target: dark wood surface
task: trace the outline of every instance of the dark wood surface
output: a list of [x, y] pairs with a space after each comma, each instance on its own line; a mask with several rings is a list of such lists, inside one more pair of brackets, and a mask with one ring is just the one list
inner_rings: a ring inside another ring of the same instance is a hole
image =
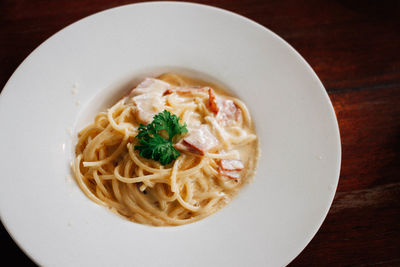
[[[239, 1], [218, 0], [214, 1], [196, 1], [230, 10], [245, 16], [267, 27], [288, 41], [311, 65], [325, 86], [333, 103], [339, 122], [342, 144], [342, 167], [338, 189], [331, 209], [323, 225], [310, 243], [298, 257], [292, 262], [290, 266], [400, 266], [400, 40], [400, 1], [356, 1], [348, 0], [326, 1], [280, 1], [245, 0]], [[23, 59], [42, 42], [64, 27], [92, 13], [135, 1], [109, 0], [52, 1], [48, 0], [0, 0], [0, 88], [2, 88]], [[28, 265], [31, 261], [18, 249], [3, 227], [1, 236], [3, 263], [8, 259]]]

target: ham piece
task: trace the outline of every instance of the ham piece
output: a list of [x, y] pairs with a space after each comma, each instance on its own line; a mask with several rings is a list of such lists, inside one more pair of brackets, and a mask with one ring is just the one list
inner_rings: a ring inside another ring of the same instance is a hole
[[219, 174], [230, 179], [237, 180], [240, 178], [240, 172], [236, 171], [228, 171], [222, 170], [220, 167], [219, 172]]
[[242, 161], [238, 160], [230, 160], [222, 159], [219, 164], [219, 174], [226, 177], [231, 179], [238, 180], [240, 177], [240, 172], [244, 167]]
[[241, 116], [241, 111], [235, 104], [232, 100], [221, 100], [219, 104], [219, 111], [216, 117], [217, 121], [223, 126], [230, 125], [240, 120]]
[[209, 97], [209, 108], [216, 116], [217, 121], [223, 126], [231, 125], [235, 122], [240, 120], [241, 116], [241, 111], [235, 104], [232, 100], [227, 99], [223, 99], [216, 97], [216, 96], [213, 89], [209, 87], [208, 91]]
[[134, 108], [133, 111], [139, 122], [144, 124], [148, 124], [152, 121], [154, 116], [165, 109], [165, 99], [162, 97], [164, 92], [171, 86], [170, 84], [160, 80], [152, 78], [147, 78], [132, 90], [127, 98], [126, 102], [133, 104]]
[[154, 93], [158, 95], [162, 95], [171, 85], [168, 83], [158, 79], [152, 78], [145, 78], [145, 80], [144, 80], [134, 88], [133, 88], [128, 97], [131, 98], [139, 95], [151, 93]]
[[217, 99], [212, 88], [210, 88], [208, 89], [209, 99], [209, 105], [210, 109], [213, 113], [218, 114], [219, 109], [217, 101]]
[[197, 93], [206, 92], [208, 88], [206, 87], [179, 87], [175, 88], [168, 88], [168, 89], [164, 91], [163, 95], [168, 95], [174, 93], [178, 94], [179, 95], [188, 95]]
[[189, 134], [173, 146], [177, 149], [183, 152], [188, 152], [203, 155], [207, 152], [215, 148], [219, 145], [219, 141], [217, 139], [210, 131], [208, 125], [203, 124], [198, 128], [189, 130]]
[[220, 166], [223, 170], [230, 171], [239, 171], [243, 169], [244, 167], [242, 161], [238, 160], [234, 160], [222, 159], [220, 162]]

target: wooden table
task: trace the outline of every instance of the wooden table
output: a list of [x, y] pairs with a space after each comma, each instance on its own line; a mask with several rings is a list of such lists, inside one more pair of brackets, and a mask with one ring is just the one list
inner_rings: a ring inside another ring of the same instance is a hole
[[[218, 0], [199, 2], [223, 8], [243, 15], [267, 27], [288, 41], [311, 65], [325, 86], [333, 103], [339, 122], [343, 151], [341, 175], [337, 192], [330, 212], [318, 233], [301, 254], [292, 262], [290, 266], [400, 266], [400, 93], [400, 1], [355, 1], [351, 0], [311, 1], [290, 0], [282, 1], [243, 0], [239, 1]], [[62, 0], [58, 1], [44, 0], [1, 0], [0, 5], [0, 89], [4, 86], [9, 77], [28, 54], [54, 33], [77, 20], [96, 12], [116, 6], [135, 2], [126, 0], [82, 0], [78, 1]], [[1, 242], [4, 248], [1, 253], [3, 263], [9, 258], [14, 263], [30, 263], [29, 259], [21, 252], [3, 228], [1, 232]]]

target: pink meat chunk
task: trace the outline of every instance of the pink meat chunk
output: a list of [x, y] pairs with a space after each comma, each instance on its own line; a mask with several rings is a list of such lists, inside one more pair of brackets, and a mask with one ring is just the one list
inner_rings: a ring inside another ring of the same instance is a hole
[[225, 171], [239, 171], [243, 169], [244, 167], [242, 161], [238, 160], [234, 160], [222, 159], [219, 164], [221, 169]]
[[210, 131], [208, 126], [203, 124], [197, 129], [190, 130], [188, 135], [176, 144], [175, 143], [175, 148], [183, 152], [188, 152], [203, 155], [207, 152], [215, 148], [219, 145], [219, 141], [217, 139]]
[[240, 177], [240, 172], [244, 167], [242, 161], [238, 160], [232, 160], [222, 159], [219, 163], [219, 173], [220, 175], [231, 179], [238, 180]]
[[219, 123], [223, 126], [231, 125], [235, 122], [240, 120], [241, 116], [241, 111], [232, 100], [227, 99], [229, 100], [221, 99], [220, 97], [216, 96], [213, 89], [212, 88], [208, 88], [209, 100], [209, 106], [210, 111], [216, 114], [216, 118]]
[[219, 110], [217, 99], [215, 95], [214, 90], [211, 88], [208, 89], [209, 99], [209, 107], [210, 109], [213, 113], [218, 114]]
[[167, 95], [170, 94], [175, 93], [179, 95], [187, 95], [195, 93], [204, 92], [208, 89], [205, 87], [178, 87], [176, 88], [168, 88], [163, 94], [163, 95]]
[[237, 180], [240, 178], [240, 172], [238, 171], [228, 171], [224, 170], [221, 168], [219, 168], [219, 174], [222, 176], [226, 177], [230, 179]]
[[222, 100], [218, 101], [218, 108], [219, 110], [216, 117], [218, 122], [222, 124], [223, 126], [230, 125], [237, 121], [239, 121], [242, 115], [241, 116], [241, 111], [235, 104], [232, 100]]
[[157, 79], [151, 78], [147, 78], [131, 91], [129, 95], [126, 99], [126, 103], [131, 103], [134, 107], [133, 111], [135, 115], [140, 123], [146, 124], [150, 123], [155, 115], [160, 112], [164, 110], [165, 106], [165, 100], [162, 96], [166, 89], [170, 87], [171, 85], [163, 81]]
[[146, 78], [134, 88], [131, 91], [128, 97], [131, 98], [139, 95], [146, 94], [150, 93], [155, 94], [162, 96], [165, 91], [168, 88], [172, 86], [168, 83], [154, 78]]
[[138, 121], [146, 125], [152, 122], [154, 115], [155, 115], [164, 110], [165, 102], [161, 97], [158, 97], [151, 94], [142, 94], [132, 98], [132, 102], [135, 107], [133, 110]]

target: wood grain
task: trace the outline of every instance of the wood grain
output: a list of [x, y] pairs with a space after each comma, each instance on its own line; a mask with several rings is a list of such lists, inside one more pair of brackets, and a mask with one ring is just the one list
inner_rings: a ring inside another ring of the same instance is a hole
[[[342, 145], [342, 168], [338, 189], [331, 210], [318, 233], [306, 248], [290, 265], [295, 266], [400, 266], [400, 66], [400, 1], [361, 1], [347, 0], [307, 1], [299, 0], [272, 1], [254, 0], [238, 1], [219, 0], [215, 1], [196, 1], [230, 10], [250, 18], [272, 30], [291, 44], [311, 65], [325, 86], [334, 106], [339, 122]], [[124, 0], [83, 0], [79, 1], [23, 0], [1, 0], [0, 5], [0, 89], [4, 86], [10, 76], [27, 55], [51, 35], [77, 20], [94, 13], [116, 6], [135, 2]], [[32, 263], [17, 247], [4, 229], [1, 229], [1, 241], [5, 249], [2, 255], [16, 263]]]

